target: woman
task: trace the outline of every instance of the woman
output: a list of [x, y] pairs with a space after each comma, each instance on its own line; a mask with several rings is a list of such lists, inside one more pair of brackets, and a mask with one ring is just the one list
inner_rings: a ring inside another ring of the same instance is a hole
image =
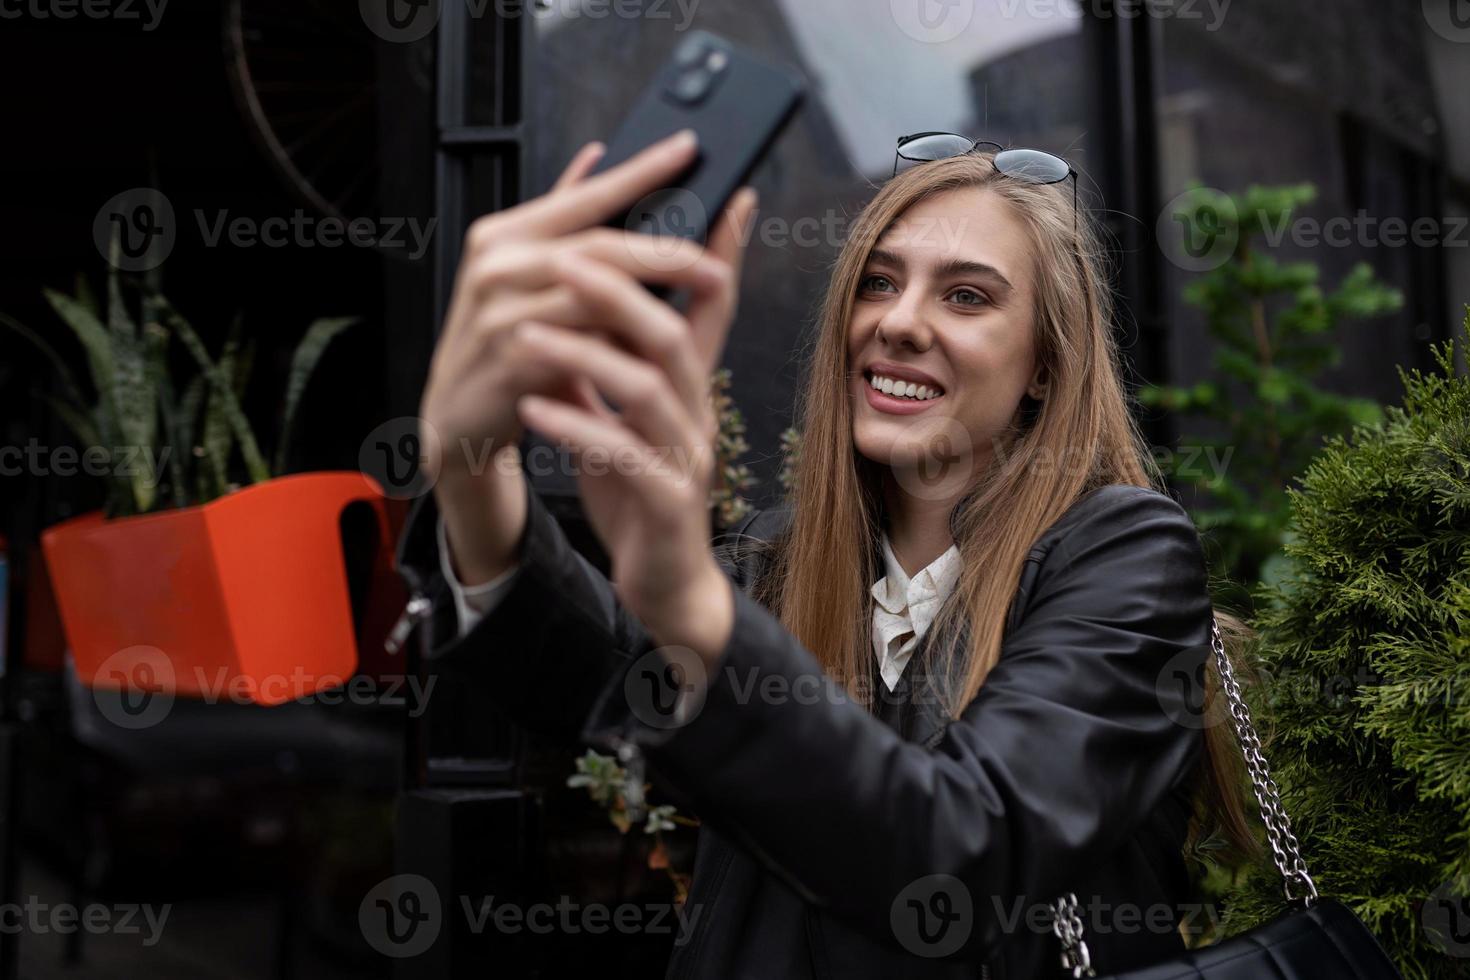
[[[500, 711], [537, 732], [619, 745], [689, 800], [703, 820], [689, 907], [699, 915], [694, 937], [676, 950], [670, 975], [709, 977], [1063, 976], [1050, 903], [1075, 892], [1093, 961], [1109, 973], [1178, 954], [1188, 881], [1181, 854], [1197, 799], [1238, 839], [1245, 834], [1228, 767], [1206, 742], [1229, 733], [1189, 712], [1179, 678], [1199, 677], [1210, 648], [1211, 611], [1198, 535], [1181, 507], [1154, 488], [1118, 375], [1093, 231], [1068, 192], [1000, 174], [987, 152], [928, 162], [895, 176], [862, 212], [834, 267], [799, 407], [802, 442], [798, 486], [788, 507], [751, 516], [714, 551], [707, 540], [714, 418], [706, 386], [734, 313], [744, 234], [756, 201], [745, 189], [719, 219], [705, 248], [598, 227], [687, 166], [696, 147], [684, 133], [597, 177], [586, 177], [602, 148], [584, 147], [548, 195], [478, 221], [471, 230], [421, 409], [434, 491], [411, 521], [401, 562], [440, 614], [434, 654], [484, 672]], [[516, 449], [521, 423], [581, 451], [581, 501], [613, 564], [612, 584], [574, 552], [527, 482]], [[640, 280], [689, 291], [685, 315], [650, 294]]]

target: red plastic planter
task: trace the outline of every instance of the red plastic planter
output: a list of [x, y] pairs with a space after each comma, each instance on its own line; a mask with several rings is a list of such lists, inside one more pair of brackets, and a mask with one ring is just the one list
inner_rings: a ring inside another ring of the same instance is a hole
[[[200, 506], [113, 520], [89, 513], [46, 530], [42, 540], [66, 634], [81, 681], [90, 686], [118, 689], [140, 684], [179, 695], [277, 704], [342, 684], [356, 672], [359, 659], [339, 523], [344, 508], [357, 501], [369, 503], [376, 515], [380, 542], [369, 598], [372, 621], [395, 616], [402, 603], [385, 608], [392, 586], [391, 551], [395, 539], [385, 498], [374, 480], [358, 472], [324, 472], [288, 476], [256, 484]], [[382, 628], [364, 630], [365, 646], [382, 639]]]

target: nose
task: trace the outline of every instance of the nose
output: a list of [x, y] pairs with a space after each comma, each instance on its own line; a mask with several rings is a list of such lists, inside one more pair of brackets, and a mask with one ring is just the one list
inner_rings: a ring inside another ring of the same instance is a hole
[[923, 352], [932, 345], [933, 331], [927, 321], [922, 305], [922, 295], [919, 290], [910, 289], [892, 303], [878, 322], [876, 331], [879, 341], [885, 345], [906, 345], [917, 352]]

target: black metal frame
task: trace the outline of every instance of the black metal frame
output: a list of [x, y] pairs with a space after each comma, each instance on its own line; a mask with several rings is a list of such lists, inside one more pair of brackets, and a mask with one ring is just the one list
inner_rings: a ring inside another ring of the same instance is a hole
[[[1097, 106], [1104, 154], [1107, 161], [1100, 193], [1109, 204], [1107, 215], [1154, 215], [1161, 206], [1156, 69], [1159, 62], [1160, 44], [1158, 18], [1120, 15], [1115, 0], [1103, 0], [1083, 22], [1100, 83]], [[1118, 251], [1117, 290], [1119, 310], [1129, 311], [1136, 334], [1118, 338], [1138, 378], [1158, 383], [1169, 377], [1169, 332], [1165, 321], [1164, 272], [1152, 225], [1125, 220], [1107, 222]], [[1174, 445], [1174, 425], [1164, 415], [1141, 419], [1143, 432], [1152, 445]]]
[[[468, 4], [444, 3], [437, 29], [434, 171], [436, 214], [440, 231], [435, 240], [431, 281], [434, 332], [442, 329], [463, 247], [464, 233], [474, 218], [472, 200], [491, 212], [512, 206], [525, 198], [532, 146], [525, 104], [532, 73], [535, 28], [531, 10], [499, 4], [484, 7], [486, 21], [474, 25]], [[452, 744], [444, 756], [434, 756], [425, 721], [432, 713], [406, 721], [404, 791], [395, 832], [395, 870], [427, 876], [448, 903], [464, 888], [483, 894], [511, 893], [531, 875], [539, 847], [535, 804], [522, 787], [519, 737], [513, 738], [503, 756], [468, 755]], [[493, 936], [469, 937], [450, 927], [422, 956], [394, 961], [394, 977], [447, 978], [482, 974], [487, 957], [501, 964], [516, 964], [525, 953], [497, 946]], [[470, 123], [474, 30], [494, 30], [494, 42], [488, 66], [496, 105], [497, 125]], [[472, 185], [474, 163], [489, 155], [502, 175], [510, 168], [513, 178], [497, 180], [486, 195]], [[418, 643], [406, 646], [409, 673], [422, 672]], [[420, 626], [421, 642], [429, 642], [428, 622]]]
[[[517, 105], [499, 105], [499, 114], [513, 120], [504, 125], [474, 125], [469, 122], [472, 29], [468, 4], [448, 3], [443, 6], [437, 37], [436, 93], [435, 208], [441, 232], [436, 238], [433, 274], [433, 320], [437, 334], [446, 314], [463, 245], [463, 232], [477, 215], [470, 210], [471, 167], [478, 155], [490, 153], [510, 162], [515, 174], [514, 186], [499, 185], [492, 189], [489, 204], [492, 211], [509, 207], [526, 198], [532, 148], [525, 101], [530, 88], [534, 45], [534, 24], [530, 11], [499, 4], [486, 7], [487, 17], [494, 17], [497, 45], [492, 66], [498, 98], [513, 92]], [[467, 759], [459, 756], [442, 759], [431, 757], [422, 726], [414, 721], [411, 725], [407, 754], [408, 786], [457, 785], [507, 785], [515, 781], [515, 762], [506, 758]]]
[[[472, 19], [467, 3], [444, 3], [438, 30], [437, 88], [436, 209], [441, 229], [464, 229], [471, 219], [468, 198], [470, 166], [476, 154], [490, 150], [515, 163], [515, 187], [498, 187], [491, 200], [492, 211], [511, 206], [526, 198], [531, 150], [531, 131], [524, 103], [531, 84], [534, 25], [531, 12], [523, 8], [535, 0], [522, 0], [522, 8], [502, 10], [502, 3], [484, 8], [506, 28], [499, 35], [495, 69], [500, 92], [514, 91], [520, 105], [501, 108], [515, 119], [504, 125], [473, 125], [468, 122]], [[435, 252], [434, 321], [441, 325], [447, 309], [464, 235], [449, 232], [440, 234]], [[507, 63], [516, 67], [514, 77], [502, 70]]]

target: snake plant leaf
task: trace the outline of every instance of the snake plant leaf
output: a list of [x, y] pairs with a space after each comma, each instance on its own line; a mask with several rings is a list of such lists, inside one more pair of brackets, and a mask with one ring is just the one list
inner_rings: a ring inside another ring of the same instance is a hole
[[254, 338], [250, 338], [240, 345], [230, 373], [237, 398], [243, 403], [248, 383], [253, 367], [256, 351], [256, 344]]
[[180, 428], [180, 440], [178, 444], [180, 452], [192, 452], [195, 443], [198, 421], [203, 404], [207, 381], [203, 374], [196, 374], [190, 379], [179, 399], [177, 412]]
[[274, 473], [285, 473], [293, 426], [294, 417], [304, 390], [326, 348], [339, 333], [358, 322], [360, 317], [318, 318], [311, 323], [294, 351], [285, 395], [280, 437], [274, 459]]
[[203, 453], [203, 465], [210, 480], [208, 493], [201, 493], [201, 500], [211, 499], [227, 492], [229, 487], [228, 472], [228, 461], [234, 440], [225, 411], [223, 399], [212, 391], [206, 405], [200, 442]]
[[79, 271], [75, 277], [75, 286], [74, 291], [76, 300], [96, 318], [100, 318], [101, 314], [97, 298], [87, 277]]
[[93, 380], [100, 393], [106, 390], [106, 380], [112, 376], [112, 354], [110, 340], [107, 331], [95, 314], [79, 301], [56, 290], [44, 289], [43, 294], [51, 307], [73, 332], [81, 343], [87, 356]]
[[240, 446], [251, 482], [261, 482], [269, 478], [269, 468], [261, 454], [248, 421], [235, 395], [230, 378], [224, 374], [210, 357], [202, 341], [184, 318], [170, 305], [164, 305], [163, 310], [165, 323], [176, 333], [207, 379], [212, 394], [218, 394], [231, 429]]
[[0, 324], [17, 333], [20, 337], [28, 342], [50, 361], [66, 393], [73, 409], [84, 411], [87, 402], [77, 381], [66, 362], [54, 348], [42, 337], [23, 323], [5, 314], [0, 313]]
[[[228, 492], [228, 461], [234, 440], [223, 397], [211, 390], [205, 406], [201, 443], [214, 485], [210, 498]], [[241, 316], [237, 314], [230, 326], [218, 363], [219, 372], [228, 379], [237, 400], [243, 398], [244, 384], [240, 367], [243, 324]]]
[[94, 386], [98, 394], [94, 411], [102, 444], [113, 445], [117, 442], [116, 414], [113, 398], [114, 359], [109, 333], [95, 315], [77, 300], [55, 290], [45, 289], [43, 294], [48, 303], [61, 319], [70, 327], [81, 343], [86, 354]]
[[[151, 453], [156, 429], [156, 403], [147, 378], [145, 346], [138, 338], [127, 334], [114, 334], [113, 345], [114, 375], [110, 378], [118, 428], [128, 452]], [[152, 508], [155, 488], [147, 474], [135, 471], [131, 481], [134, 500], [138, 512], [146, 512]]]
[[114, 227], [110, 245], [110, 267], [107, 279], [107, 311], [108, 329], [115, 338], [134, 340], [138, 337], [137, 328], [129, 315], [123, 298], [121, 280], [118, 270], [121, 257], [120, 246], [120, 231]]
[[167, 363], [169, 335], [167, 329], [151, 319], [144, 323], [145, 351], [145, 371], [151, 388], [155, 394], [164, 434], [161, 446], [166, 458], [162, 461], [169, 471], [174, 506], [183, 507], [187, 505], [183, 454], [187, 452], [187, 443], [183, 441], [181, 423]]

